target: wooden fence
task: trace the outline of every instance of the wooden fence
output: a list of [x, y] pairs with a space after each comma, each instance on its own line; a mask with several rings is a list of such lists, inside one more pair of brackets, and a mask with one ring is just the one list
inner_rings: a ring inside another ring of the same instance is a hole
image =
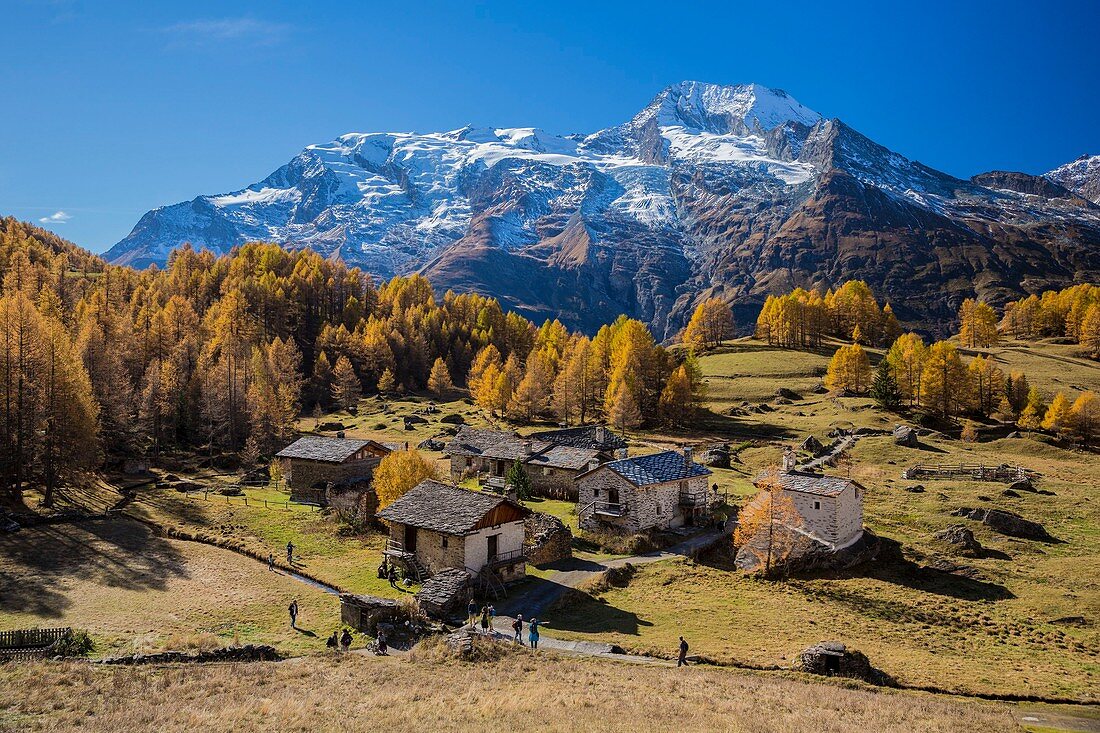
[[905, 479], [928, 478], [941, 478], [962, 477], [978, 481], [995, 481], [1010, 482], [1033, 477], [1032, 472], [1020, 466], [1001, 465], [997, 466], [986, 466], [982, 464], [917, 464], [904, 470], [901, 477]]
[[26, 661], [50, 657], [53, 645], [58, 641], [72, 634], [71, 628], [23, 629], [0, 631], [0, 662], [9, 661]]
[[182, 492], [183, 496], [190, 499], [199, 499], [215, 503], [234, 504], [252, 507], [257, 507], [295, 511], [318, 511], [320, 507], [314, 504], [308, 504], [297, 502], [250, 498], [246, 495], [232, 496], [206, 490], [204, 491]]

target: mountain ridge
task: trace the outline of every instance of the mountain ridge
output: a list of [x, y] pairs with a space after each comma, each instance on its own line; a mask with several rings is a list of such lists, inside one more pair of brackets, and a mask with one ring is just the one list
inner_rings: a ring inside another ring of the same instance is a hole
[[260, 182], [228, 194], [201, 197], [146, 213], [128, 236], [104, 255], [113, 262], [141, 266], [164, 260], [171, 249], [186, 241], [223, 252], [250, 239], [273, 241], [343, 259], [379, 277], [422, 271], [442, 288], [479, 289], [531, 317], [560, 317], [569, 325], [587, 330], [622, 312], [647, 321], [661, 338], [672, 338], [703, 294], [717, 294], [733, 302], [744, 321], [779, 284], [829, 286], [850, 278], [866, 279], [911, 325], [950, 320], [962, 299], [976, 295], [997, 303], [1026, 294], [1031, 287], [1053, 287], [1100, 275], [1100, 207], [1089, 195], [1090, 170], [1046, 174], [1049, 186], [1012, 175], [959, 179], [913, 161], [876, 143], [836, 118], [824, 118], [784, 92], [754, 84], [727, 86], [687, 81], [667, 87], [625, 123], [586, 135], [556, 136], [534, 127], [490, 128], [469, 126], [441, 133], [352, 133], [307, 148]]

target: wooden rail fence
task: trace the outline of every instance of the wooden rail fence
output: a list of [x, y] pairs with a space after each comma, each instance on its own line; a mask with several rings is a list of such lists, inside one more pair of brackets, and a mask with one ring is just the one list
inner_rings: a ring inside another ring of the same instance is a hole
[[1010, 466], [1006, 465], [992, 466], [986, 466], [982, 464], [917, 464], [905, 469], [902, 474], [903, 479], [964, 477], [979, 481], [999, 481], [1010, 482], [1033, 477], [1034, 473], [1020, 466]]

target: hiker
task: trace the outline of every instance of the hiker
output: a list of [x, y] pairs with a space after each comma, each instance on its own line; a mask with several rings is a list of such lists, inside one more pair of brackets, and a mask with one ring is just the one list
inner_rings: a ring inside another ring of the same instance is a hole
[[346, 652], [349, 650], [353, 640], [353, 638], [348, 629], [345, 628], [342, 634], [340, 639], [340, 643], [342, 651]]
[[468, 622], [471, 627], [474, 627], [477, 615], [477, 606], [475, 602], [472, 597], [471, 598], [468, 604]]
[[489, 628], [490, 624], [489, 619], [489, 611], [487, 606], [482, 608], [481, 615], [480, 624], [481, 622], [482, 633], [488, 635], [489, 633]]
[[295, 547], [291, 541], [288, 541], [287, 546], [286, 544], [287, 560], [288, 564], [293, 565], [293, 552]]
[[489, 618], [490, 628], [494, 628], [495, 616], [495, 609], [493, 605], [489, 603], [488, 608], [488, 614]]
[[294, 599], [289, 606], [288, 610], [291, 620], [291, 626], [296, 629], [296, 622], [298, 615], [299, 610], [298, 603], [296, 599]]
[[326, 647], [334, 651], [338, 651], [338, 647], [337, 632], [335, 631], [326, 639]]
[[379, 630], [376, 642], [377, 655], [388, 655], [388, 644], [384, 632], [380, 631]]
[[270, 551], [267, 560], [268, 567], [269, 571], [274, 571], [274, 555]]
[[385, 558], [383, 558], [382, 562], [378, 568], [377, 575], [378, 579], [386, 579], [388, 576], [388, 568], [387, 563]]
[[523, 619], [522, 614], [518, 614], [512, 625], [514, 633], [514, 643], [522, 644], [522, 639]]
[[679, 636], [679, 652], [677, 666], [678, 667], [687, 665], [686, 657], [689, 646], [683, 636]]
[[389, 584], [392, 588], [397, 589], [397, 585], [398, 575], [396, 565], [390, 565], [388, 573], [388, 580]]
[[532, 618], [529, 624], [529, 641], [531, 649], [537, 649], [539, 638], [539, 625], [540, 623], [537, 618]]

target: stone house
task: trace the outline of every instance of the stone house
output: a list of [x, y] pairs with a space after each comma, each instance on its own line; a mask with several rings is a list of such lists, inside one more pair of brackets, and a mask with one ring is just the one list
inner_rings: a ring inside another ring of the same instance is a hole
[[865, 491], [863, 486], [851, 479], [793, 470], [789, 470], [774, 474], [761, 474], [754, 482], [758, 488], [779, 488], [790, 499], [801, 519], [802, 525], [799, 529], [834, 550], [849, 546], [863, 535], [863, 498]]
[[291, 491], [291, 500], [326, 505], [332, 484], [345, 489], [350, 486], [358, 487], [358, 491], [368, 490], [375, 468], [383, 457], [390, 452], [388, 448], [374, 441], [357, 439], [333, 438], [318, 436], [304, 436], [277, 453], [276, 458], [281, 462], [285, 479]]
[[599, 449], [560, 445], [510, 432], [462, 427], [443, 451], [450, 456], [451, 477], [456, 482], [475, 475], [486, 485], [503, 490], [507, 474], [514, 462], [519, 460], [531, 480], [532, 490], [536, 495], [566, 499], [576, 499], [574, 480], [579, 474], [602, 461], [602, 453]]
[[695, 462], [690, 447], [681, 451], [669, 451], [608, 462], [586, 472], [577, 478], [579, 527], [586, 530], [613, 529], [629, 533], [699, 524], [709, 517], [710, 509], [717, 501], [717, 495], [708, 488], [709, 469]]
[[502, 584], [525, 578], [524, 521], [531, 511], [504, 496], [470, 490], [426, 479], [377, 514], [389, 526], [389, 539], [385, 555], [421, 577], [430, 576], [447, 569], [465, 570], [473, 578], [485, 575]]

